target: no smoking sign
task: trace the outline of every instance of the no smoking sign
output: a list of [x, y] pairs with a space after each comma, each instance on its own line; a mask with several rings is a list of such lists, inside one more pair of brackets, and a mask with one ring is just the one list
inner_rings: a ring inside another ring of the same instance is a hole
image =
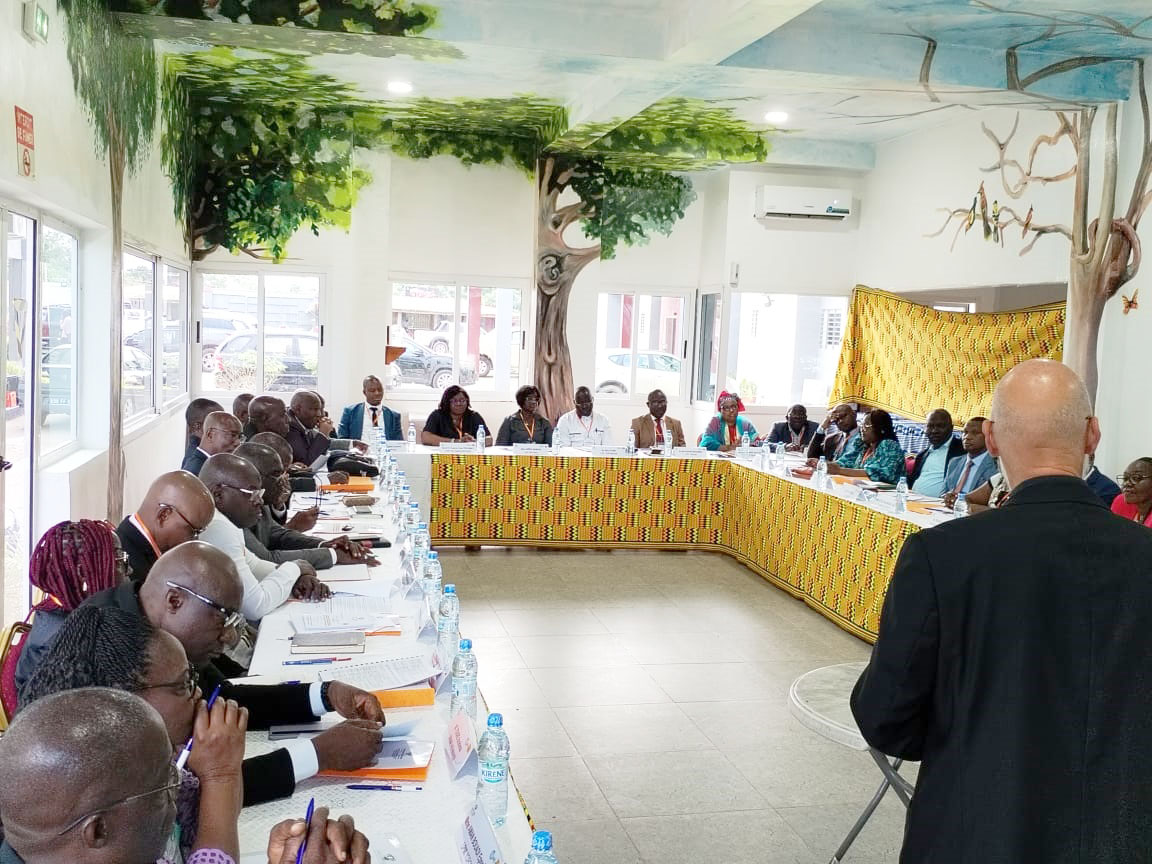
[[17, 151], [17, 170], [20, 177], [35, 178], [35, 156], [34, 125], [33, 116], [17, 106], [15, 110], [15, 120]]

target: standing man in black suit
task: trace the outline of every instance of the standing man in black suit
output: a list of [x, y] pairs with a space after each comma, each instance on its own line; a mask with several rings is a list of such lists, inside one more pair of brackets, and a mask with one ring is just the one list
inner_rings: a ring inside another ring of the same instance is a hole
[[818, 422], [808, 420], [806, 407], [800, 403], [791, 407], [786, 415], [786, 421], [775, 423], [767, 440], [771, 444], [784, 443], [786, 452], [794, 452], [805, 453], [818, 435], [822, 442], [823, 435], [819, 430]]
[[211, 495], [197, 477], [184, 470], [163, 473], [150, 486], [143, 502], [137, 510], [123, 519], [116, 529], [122, 548], [128, 556], [133, 581], [138, 583], [144, 580], [158, 558], [165, 552], [182, 543], [198, 538], [213, 518], [215, 506]]
[[1101, 433], [1085, 386], [1068, 367], [1050, 360], [1029, 360], [1009, 372], [998, 385], [984, 430], [989, 451], [998, 459], [1012, 491], [1006, 505], [912, 534], [904, 544], [885, 599], [877, 644], [852, 696], [852, 711], [867, 742], [885, 754], [922, 762], [907, 818], [901, 864], [1059, 862], [1131, 864], [1147, 862], [1152, 848], [1152, 739], [1148, 734], [1152, 689], [1146, 662], [1152, 650], [1152, 531], [1112, 515], [1082, 479], [1084, 459], [1096, 449]]

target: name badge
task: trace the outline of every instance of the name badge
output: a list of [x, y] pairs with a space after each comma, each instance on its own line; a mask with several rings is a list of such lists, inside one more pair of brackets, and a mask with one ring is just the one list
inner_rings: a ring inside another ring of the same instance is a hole
[[553, 451], [549, 445], [536, 443], [515, 443], [512, 447], [514, 453], [521, 454], [549, 454]]
[[508, 864], [501, 851], [492, 828], [490, 820], [481, 803], [477, 801], [456, 833], [456, 843], [460, 864]]
[[445, 752], [446, 752], [450, 777], [455, 780], [467, 765], [475, 762], [476, 739], [472, 720], [466, 712], [460, 711], [454, 717], [447, 730]]
[[439, 445], [439, 452], [451, 454], [476, 454], [476, 442], [441, 442]]
[[698, 447], [677, 447], [672, 450], [673, 457], [688, 458], [709, 458], [711, 454], [706, 448]]

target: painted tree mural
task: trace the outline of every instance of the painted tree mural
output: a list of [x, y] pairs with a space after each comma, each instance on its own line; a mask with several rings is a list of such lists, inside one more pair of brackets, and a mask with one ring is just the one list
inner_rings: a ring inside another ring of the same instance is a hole
[[112, 213], [110, 316], [111, 320], [107, 516], [115, 524], [123, 517], [123, 492], [124, 462], [122, 444], [121, 374], [122, 364], [122, 256], [123, 242], [122, 209], [125, 174], [132, 174], [142, 163], [150, 148], [157, 110], [157, 65], [150, 40], [125, 36], [101, 0], [59, 0], [65, 14], [67, 50], [75, 90], [84, 107], [93, 130], [96, 154], [108, 162]]
[[286, 0], [107, 0], [112, 11], [281, 27], [286, 26], [335, 32], [405, 36], [419, 34], [434, 25], [437, 15], [436, 6], [410, 0]]

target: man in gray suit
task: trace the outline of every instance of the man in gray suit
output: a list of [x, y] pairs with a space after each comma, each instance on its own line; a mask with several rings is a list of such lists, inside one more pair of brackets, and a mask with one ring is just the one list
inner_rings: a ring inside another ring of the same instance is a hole
[[244, 531], [246, 548], [259, 558], [279, 564], [289, 561], [305, 560], [317, 570], [330, 568], [336, 564], [375, 563], [360, 544], [342, 537], [327, 542], [284, 526], [273, 517], [271, 507], [284, 505], [291, 492], [287, 474], [280, 457], [272, 448], [259, 443], [247, 442], [235, 450], [235, 455], [245, 459], [256, 467], [263, 483], [264, 503], [260, 519], [253, 527]]

